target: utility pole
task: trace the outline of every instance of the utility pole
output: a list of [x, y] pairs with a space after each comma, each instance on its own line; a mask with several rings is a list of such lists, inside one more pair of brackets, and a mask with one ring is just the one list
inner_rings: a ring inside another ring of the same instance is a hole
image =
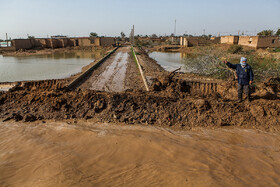
[[131, 30], [130, 37], [130, 41], [133, 46], [135, 44], [134, 39], [134, 24], [133, 27]]
[[203, 35], [205, 35], [205, 29], [203, 29]]
[[132, 35], [133, 45], [135, 45], [134, 36], [134, 26], [133, 24], [133, 28]]
[[174, 32], [174, 36], [176, 36], [176, 20], [175, 18], [175, 23]]
[[8, 46], [8, 34], [6, 32], [6, 38], [7, 48]]

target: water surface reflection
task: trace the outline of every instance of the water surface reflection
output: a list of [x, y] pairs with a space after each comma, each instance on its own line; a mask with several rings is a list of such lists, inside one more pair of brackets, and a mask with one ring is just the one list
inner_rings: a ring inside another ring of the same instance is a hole
[[101, 51], [96, 52], [88, 51], [76, 51], [74, 52], [57, 52], [50, 54], [44, 54], [29, 56], [22, 56], [18, 57], [12, 56], [4, 56], [0, 55], [0, 82], [10, 82], [28, 80], [38, 80], [55, 79], [66, 78], [81, 71], [83, 67], [94, 61], [94, 59], [99, 58], [103, 55]]
[[174, 52], [153, 52], [149, 54], [149, 56], [157, 61], [159, 65], [161, 65], [164, 69], [168, 71], [172, 71], [181, 67], [181, 72], [191, 72], [190, 70], [186, 69], [184, 61], [188, 58], [195, 58], [198, 56], [193, 54], [188, 53]]

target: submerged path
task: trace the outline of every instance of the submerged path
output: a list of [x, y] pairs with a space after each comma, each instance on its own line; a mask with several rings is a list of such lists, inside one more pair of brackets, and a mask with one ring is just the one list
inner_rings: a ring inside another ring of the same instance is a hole
[[95, 70], [92, 73], [83, 84], [81, 84], [79, 88], [83, 89], [87, 89], [100, 91], [117, 92], [122, 92], [128, 89], [143, 89], [143, 83], [137, 83], [141, 82], [141, 78], [139, 74], [136, 66], [129, 54], [130, 50], [130, 47], [121, 47]]

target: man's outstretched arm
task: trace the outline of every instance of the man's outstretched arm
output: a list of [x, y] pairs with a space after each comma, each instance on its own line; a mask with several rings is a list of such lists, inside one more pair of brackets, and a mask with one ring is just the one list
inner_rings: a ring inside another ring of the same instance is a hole
[[231, 64], [230, 62], [226, 61], [223, 62], [230, 68], [235, 69], [237, 68], [237, 64]]

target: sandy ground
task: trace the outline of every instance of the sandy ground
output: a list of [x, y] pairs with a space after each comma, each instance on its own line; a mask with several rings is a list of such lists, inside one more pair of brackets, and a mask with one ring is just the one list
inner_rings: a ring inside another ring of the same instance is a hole
[[65, 122], [50, 122], [44, 123], [38, 122], [30, 124], [26, 123], [0, 122], [0, 186], [280, 186], [280, 134], [270, 134], [259, 131], [229, 128], [225, 129], [207, 130], [199, 129], [183, 132], [145, 126], [123, 126], [111, 124], [94, 124], [89, 122], [79, 121], [75, 124], [69, 124]]
[[92, 90], [112, 92], [122, 92], [129, 89], [142, 89], [144, 85], [140, 78], [140, 75], [137, 68], [134, 64], [133, 60], [130, 56], [130, 47], [129, 46], [125, 47], [120, 47], [109, 59], [102, 63], [100, 67], [93, 71], [92, 73], [83, 84], [81, 84], [79, 88]]

